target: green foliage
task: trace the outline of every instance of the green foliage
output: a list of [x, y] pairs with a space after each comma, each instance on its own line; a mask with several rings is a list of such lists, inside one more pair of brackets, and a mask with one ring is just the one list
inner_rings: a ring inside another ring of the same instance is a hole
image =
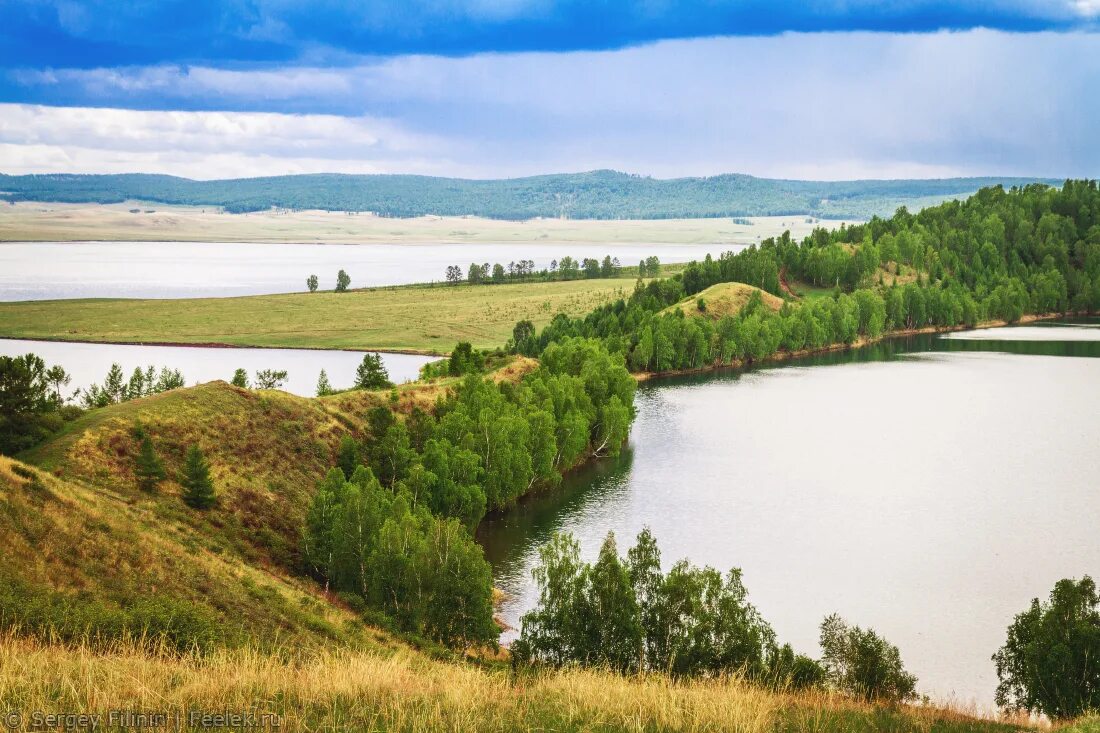
[[346, 435], [341, 438], [337, 455], [336, 465], [343, 473], [345, 477], [349, 479], [361, 464], [360, 447], [357, 441], [350, 435]]
[[288, 377], [288, 372], [284, 370], [263, 369], [265, 370], [258, 370], [255, 374], [255, 388], [259, 390], [265, 390], [280, 389], [285, 383]]
[[458, 342], [452, 351], [447, 364], [448, 374], [452, 376], [461, 376], [472, 373], [480, 373], [484, 368], [484, 356], [473, 348], [469, 342]]
[[196, 445], [191, 445], [187, 451], [180, 481], [183, 488], [182, 497], [184, 502], [193, 509], [205, 510], [213, 507], [217, 502], [216, 492], [210, 474], [209, 466], [200, 448]]
[[249, 388], [249, 381], [247, 371], [242, 368], [237, 368], [235, 371], [230, 383], [234, 386], [245, 389]]
[[342, 268], [338, 272], [336, 280], [335, 292], [346, 292], [351, 282], [350, 276]]
[[102, 385], [93, 384], [79, 393], [83, 406], [89, 409], [101, 407], [164, 392], [185, 386], [185, 378], [179, 370], [171, 370], [163, 366], [158, 374], [154, 366], [150, 365], [144, 371], [136, 367], [129, 380], [125, 379], [123, 371], [119, 364], [113, 363]]
[[308, 290], [312, 293], [317, 291], [319, 285], [319, 281], [317, 276], [311, 274], [306, 281]]
[[33, 446], [60, 428], [63, 422], [61, 411], [63, 401], [60, 396], [57, 380], [65, 370], [58, 372], [53, 368], [47, 369], [44, 361], [33, 353], [14, 357], [0, 356], [0, 453], [10, 455]]
[[763, 680], [776, 665], [769, 662], [777, 653], [773, 631], [748, 601], [738, 569], [724, 577], [714, 569], [693, 567], [685, 561], [678, 562], [666, 576], [661, 573], [659, 549], [648, 530], [642, 530], [624, 565], [617, 555], [613, 534], [608, 536], [594, 565], [581, 562], [579, 545], [569, 534], [556, 534], [540, 550], [540, 561], [533, 574], [540, 593], [537, 607], [523, 616], [521, 635], [511, 649], [520, 662], [542, 661], [557, 667], [572, 663], [607, 666], [620, 670], [657, 671], [679, 676], [714, 675], [739, 672]]
[[821, 623], [820, 643], [823, 653], [823, 665], [830, 682], [838, 689], [866, 700], [902, 701], [915, 697], [916, 678], [904, 670], [898, 649], [872, 630], [849, 625], [835, 613]]
[[335, 391], [331, 384], [326, 372], [323, 368], [319, 375], [316, 387], [316, 394], [318, 397], [330, 395], [335, 393]]
[[392, 386], [381, 356], [377, 353], [366, 353], [356, 371], [355, 387], [359, 389], [374, 390], [384, 389]]
[[309, 570], [326, 582], [327, 589], [353, 594], [396, 620], [402, 628], [459, 649], [473, 643], [493, 644], [498, 631], [492, 619], [490, 570], [481, 550], [457, 521], [437, 518], [400, 487], [396, 493], [383, 488], [369, 468], [359, 467], [348, 481], [341, 470], [333, 469], [319, 486], [305, 522], [302, 553]]
[[85, 594], [74, 595], [31, 586], [4, 573], [0, 579], [0, 630], [14, 630], [46, 640], [104, 645], [117, 641], [139, 643], [156, 650], [163, 644], [177, 652], [206, 652], [230, 640], [220, 619], [211, 611], [188, 601], [161, 595], [138, 598], [120, 606]]
[[[799, 244], [786, 234], [736, 252], [691, 263], [671, 278], [636, 284], [634, 294], [575, 320], [559, 314], [537, 335], [525, 340], [522, 353], [537, 356], [552, 343], [575, 337], [600, 339], [635, 371], [665, 371], [757, 362], [782, 351], [796, 352], [878, 338], [889, 331], [970, 325], [989, 318], [1015, 322], [1028, 313], [1100, 310], [1100, 192], [1095, 181], [1069, 181], [1059, 190], [1036, 184], [1007, 192], [1000, 188], [984, 189], [964, 203], [950, 202], [912, 215], [902, 207], [890, 220], [874, 218], [868, 223], [833, 230], [817, 229]], [[668, 308], [722, 281], [747, 283], [775, 295], [783, 295], [779, 274], [832, 289], [832, 295], [787, 303], [776, 313], [755, 297], [737, 314], [717, 319], [686, 317], [681, 309]], [[916, 274], [915, 281], [874, 288], [874, 275], [885, 262], [893, 262], [895, 271]], [[660, 264], [646, 259], [639, 264], [640, 272], [653, 277]]]
[[997, 705], [1044, 714], [1055, 719], [1071, 718], [1100, 709], [1100, 595], [1093, 580], [1086, 575], [1079, 581], [1064, 579], [1057, 582], [1046, 604], [1034, 598], [1027, 610], [1017, 615], [1008, 629], [1005, 645], [993, 656], [1000, 682], [996, 694]]
[[159, 483], [168, 477], [163, 464], [156, 452], [151, 437], [147, 433], [143, 433], [140, 438], [139, 452], [135, 460], [134, 470], [139, 489], [147, 493], [154, 493]]

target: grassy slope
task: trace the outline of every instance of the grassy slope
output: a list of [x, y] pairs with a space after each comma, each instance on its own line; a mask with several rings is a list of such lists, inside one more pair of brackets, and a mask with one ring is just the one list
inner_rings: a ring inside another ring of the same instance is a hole
[[[665, 309], [668, 313], [680, 308], [686, 316], [700, 316], [716, 320], [726, 316], [735, 316], [740, 312], [754, 292], [759, 292], [765, 305], [777, 311], [782, 307], [782, 299], [753, 286], [735, 282], [717, 283]], [[700, 312], [697, 303], [701, 299], [706, 301], [706, 312]]]
[[[246, 563], [219, 537], [176, 513], [164, 511], [160, 502], [75, 481], [64, 480], [38, 470], [30, 480], [15, 473], [18, 463], [0, 456], [0, 535], [5, 538], [0, 560], [0, 576], [37, 591], [51, 591], [70, 598], [89, 599], [109, 608], [128, 609], [143, 598], [161, 596], [206, 608], [224, 625], [227, 639], [239, 643], [288, 643], [320, 646], [333, 643], [357, 645], [386, 638], [357, 623], [351, 613], [324, 601], [315, 586], [272, 570], [264, 562]], [[76, 601], [85, 610], [88, 603]]]
[[0, 303], [0, 337], [120, 342], [222, 344], [238, 346], [350, 348], [448, 352], [458, 340], [465, 340], [480, 348], [496, 348], [507, 341], [517, 320], [529, 319], [541, 328], [559, 311], [577, 317], [610, 300], [628, 296], [634, 287], [632, 278], [480, 286], [413, 286], [357, 290], [340, 294], [330, 292], [177, 300], [78, 300]]

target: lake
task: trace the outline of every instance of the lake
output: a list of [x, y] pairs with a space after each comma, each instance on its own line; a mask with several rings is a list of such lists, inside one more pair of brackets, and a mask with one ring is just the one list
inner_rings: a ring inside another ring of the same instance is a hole
[[623, 265], [636, 265], [643, 257], [656, 256], [664, 263], [685, 262], [740, 249], [745, 245], [715, 244], [363, 244], [359, 245], [272, 243], [118, 242], [40, 242], [32, 243], [0, 243], [0, 301], [109, 297], [142, 298], [192, 298], [281, 293], [305, 290], [306, 277], [318, 274], [321, 289], [333, 289], [338, 269], [345, 269], [356, 287], [443, 281], [447, 265], [461, 265], [464, 276], [471, 262], [507, 264], [521, 259], [533, 260], [537, 269], [547, 268], [551, 261], [568, 255], [576, 259], [616, 256]]
[[[328, 350], [129, 345], [0, 339], [0, 355], [16, 356], [32, 352], [42, 357], [48, 365], [61, 364], [72, 376], [74, 381], [66, 388], [69, 392], [103, 381], [113, 362], [120, 363], [128, 380], [135, 367], [164, 366], [181, 371], [189, 385], [220, 379], [228, 382], [237, 368], [245, 368], [252, 380], [256, 371], [262, 369], [286, 370], [289, 378], [282, 390], [304, 396], [314, 396], [320, 370], [325, 369], [333, 386], [337, 388], [350, 387], [354, 381], [356, 367], [361, 363], [364, 352]], [[439, 357], [384, 353], [382, 357], [392, 382], [399, 383], [417, 378], [420, 366]]]
[[921, 693], [991, 707], [997, 679], [990, 657], [1004, 642], [1007, 625], [1035, 597], [1045, 597], [1059, 578], [1100, 574], [1100, 323], [1046, 324], [889, 341], [864, 349], [767, 368], [652, 381], [639, 388], [637, 419], [622, 457], [596, 463], [569, 477], [560, 488], [524, 503], [514, 512], [483, 524], [478, 536], [494, 569], [495, 584], [509, 594], [501, 614], [511, 626], [536, 601], [530, 574], [540, 545], [556, 530], [576, 534], [586, 559], [594, 560], [606, 532], [614, 530], [622, 555], [644, 525], [650, 526], [660, 544], [666, 569], [680, 557], [719, 568], [742, 567], [750, 598], [784, 642], [817, 657], [818, 624], [834, 610], [856, 625], [873, 627], [897, 646]]

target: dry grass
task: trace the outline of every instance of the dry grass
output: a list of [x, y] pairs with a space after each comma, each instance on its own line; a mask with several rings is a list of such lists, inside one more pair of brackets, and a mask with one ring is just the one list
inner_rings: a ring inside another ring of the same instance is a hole
[[[667, 308], [664, 312], [671, 312], [677, 309], [682, 310], [685, 315], [703, 317], [716, 320], [726, 316], [736, 316], [749, 300], [753, 293], [759, 292], [764, 305], [777, 312], [783, 305], [783, 299], [753, 286], [737, 282], [726, 282], [716, 284]], [[706, 304], [706, 311], [700, 311], [697, 304], [701, 298]]]
[[33, 710], [69, 710], [104, 714], [110, 710], [162, 711], [184, 715], [192, 709], [244, 711], [277, 714], [286, 730], [427, 731], [712, 731], [733, 732], [890, 730], [899, 731], [1007, 731], [1015, 728], [969, 717], [959, 712], [928, 707], [878, 708], [823, 693], [811, 696], [776, 694], [735, 679], [675, 683], [663, 677], [627, 678], [601, 672], [575, 670], [514, 678], [505, 670], [485, 670], [469, 665], [430, 660], [407, 649], [389, 652], [358, 652], [345, 649], [293, 654], [290, 658], [246, 649], [219, 651], [204, 657], [155, 655], [122, 644], [107, 652], [55, 646], [0, 636], [0, 708], [28, 713]]

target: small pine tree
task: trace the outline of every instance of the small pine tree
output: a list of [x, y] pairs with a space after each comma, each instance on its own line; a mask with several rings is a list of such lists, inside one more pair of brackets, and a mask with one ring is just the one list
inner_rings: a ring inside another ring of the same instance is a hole
[[157, 485], [167, 477], [163, 464], [157, 454], [150, 437], [142, 431], [140, 449], [135, 461], [135, 474], [139, 488], [146, 493], [153, 493], [156, 489]]
[[393, 385], [389, 380], [388, 372], [383, 364], [381, 356], [376, 353], [366, 353], [356, 372], [356, 388], [361, 389], [374, 390], [387, 388]]
[[245, 389], [249, 388], [249, 382], [248, 375], [245, 369], [241, 368], [237, 368], [235, 371], [230, 383], [234, 386]]
[[203, 510], [211, 508], [216, 502], [217, 497], [209, 472], [209, 466], [202, 452], [197, 445], [192, 445], [187, 451], [181, 483], [184, 489], [182, 496], [184, 502], [192, 508]]
[[323, 368], [320, 372], [316, 388], [316, 393], [318, 397], [333, 394], [334, 391], [327, 375], [326, 371]]

